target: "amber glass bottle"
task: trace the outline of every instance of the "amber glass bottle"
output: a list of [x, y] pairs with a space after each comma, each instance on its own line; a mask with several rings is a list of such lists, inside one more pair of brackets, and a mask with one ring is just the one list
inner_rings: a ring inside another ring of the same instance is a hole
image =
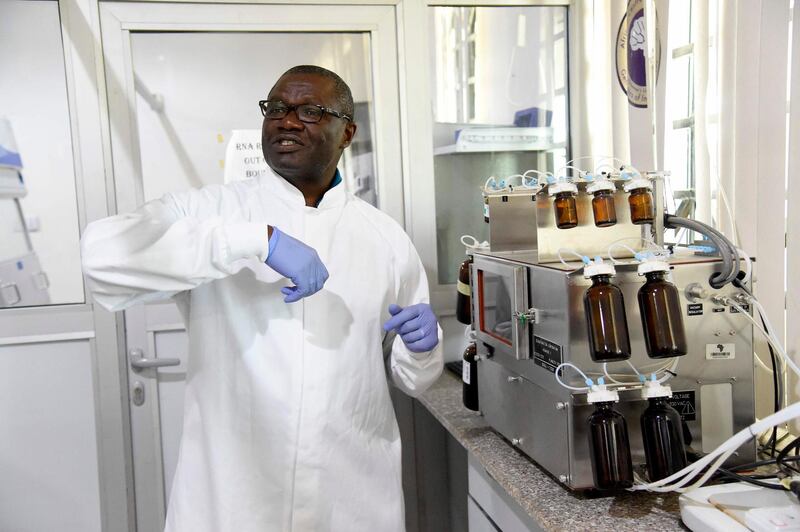
[[616, 189], [612, 181], [603, 178], [587, 186], [587, 193], [594, 195], [592, 202], [592, 208], [596, 227], [607, 227], [615, 225], [617, 222], [614, 194]]
[[462, 362], [462, 400], [465, 407], [474, 411], [479, 411], [478, 392], [478, 380], [477, 349], [475, 342], [471, 342], [464, 351]]
[[471, 300], [470, 271], [471, 257], [467, 257], [460, 265], [457, 286], [457, 297], [456, 316], [458, 321], [467, 325], [471, 324]]
[[[667, 272], [663, 270], [645, 271], [646, 283], [639, 289], [638, 300], [647, 351], [650, 358], [666, 358], [680, 356], [687, 354], [687, 344], [678, 290], [666, 277]], [[647, 263], [643, 263], [640, 267], [640, 275], [642, 272], [642, 267], [646, 267]]]
[[630, 210], [631, 222], [638, 225], [647, 224], [652, 224], [654, 220], [654, 202], [652, 192], [652, 184], [647, 178], [639, 177], [632, 180], [624, 185], [624, 190], [629, 193], [628, 201]]
[[680, 414], [667, 402], [667, 395], [647, 399], [649, 404], [641, 416], [641, 427], [649, 480], [653, 482], [666, 478], [684, 468], [687, 464], [682, 425]]
[[567, 229], [576, 227], [578, 223], [577, 210], [575, 194], [568, 192], [563, 192], [556, 195], [554, 202], [556, 224], [559, 229]]
[[625, 360], [631, 357], [631, 349], [623, 295], [621, 291], [615, 284], [611, 283], [611, 275], [607, 274], [592, 275], [593, 284], [587, 289], [584, 295], [584, 306], [588, 328], [591, 359], [596, 362], [605, 362]]
[[595, 406], [595, 410], [588, 420], [590, 455], [595, 487], [600, 490], [615, 490], [629, 488], [633, 483], [633, 470], [627, 425], [624, 417], [613, 408], [613, 402], [597, 402]]

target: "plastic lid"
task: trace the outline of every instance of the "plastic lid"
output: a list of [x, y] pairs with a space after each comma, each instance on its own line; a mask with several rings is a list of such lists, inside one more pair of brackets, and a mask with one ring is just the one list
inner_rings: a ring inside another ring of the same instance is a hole
[[669, 271], [669, 266], [668, 262], [654, 258], [650, 258], [645, 260], [639, 264], [637, 272], [638, 272], [638, 275], [644, 275], [647, 273], [662, 271]]
[[560, 181], [554, 184], [548, 186], [548, 192], [551, 197], [556, 194], [566, 192], [570, 192], [576, 194], [578, 193], [578, 189], [576, 185], [572, 183], [565, 181]]
[[628, 182], [623, 187], [625, 192], [629, 192], [636, 189], [640, 189], [645, 188], [652, 191], [652, 184], [649, 179], [638, 177], [640, 178], [635, 178]]
[[642, 399], [649, 399], [663, 397], [672, 397], [671, 387], [668, 385], [664, 385], [654, 380], [645, 381], [642, 391]]
[[586, 192], [590, 194], [603, 190], [614, 192], [616, 189], [614, 183], [609, 180], [604, 178], [605, 179], [600, 179], [587, 186]]
[[612, 263], [606, 263], [602, 261], [602, 258], [598, 257], [594, 261], [589, 263], [584, 267], [583, 272], [585, 278], [589, 278], [600, 275], [608, 275], [612, 276], [616, 274], [615, 268]]
[[592, 385], [587, 395], [587, 401], [591, 404], [605, 402], [615, 402], [619, 401], [619, 396], [617, 392], [613, 390], [609, 390], [604, 384], [599, 384], [597, 385]]

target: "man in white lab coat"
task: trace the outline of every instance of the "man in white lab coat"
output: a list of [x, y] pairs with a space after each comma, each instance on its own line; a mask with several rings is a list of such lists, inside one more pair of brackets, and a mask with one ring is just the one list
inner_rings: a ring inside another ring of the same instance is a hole
[[139, 303], [174, 297], [186, 320], [189, 344], [183, 432], [178, 463], [168, 509], [166, 529], [175, 532], [320, 531], [404, 531], [400, 438], [386, 378], [410, 395], [418, 395], [439, 377], [442, 367], [441, 331], [430, 307], [425, 271], [409, 238], [391, 218], [345, 191], [335, 165], [355, 134], [351, 91], [336, 74], [317, 67], [304, 66], [292, 68], [279, 79], [266, 101], [260, 102], [264, 120], [262, 134], [264, 156], [275, 175], [163, 196], [136, 211], [89, 223], [82, 242], [84, 269], [97, 302], [114, 311]]

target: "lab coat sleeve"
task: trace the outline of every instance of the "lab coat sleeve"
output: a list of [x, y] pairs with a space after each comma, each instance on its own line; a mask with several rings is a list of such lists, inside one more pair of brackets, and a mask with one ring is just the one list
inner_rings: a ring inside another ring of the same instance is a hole
[[[399, 335], [390, 332], [384, 340], [384, 352], [387, 368], [387, 372], [395, 385], [410, 396], [417, 397], [430, 387], [441, 375], [443, 367], [443, 335], [441, 327], [437, 327], [439, 342], [433, 350], [422, 353], [414, 353], [407, 348]], [[419, 303], [429, 303], [429, 289], [424, 268], [410, 240], [403, 234], [405, 242], [396, 248], [402, 250], [396, 261], [397, 304], [403, 307]]]
[[188, 206], [196, 204], [198, 190], [183, 196], [168, 194], [161, 198], [147, 203], [132, 213], [116, 215], [90, 223], [85, 230], [81, 243], [83, 268], [89, 287], [98, 303], [112, 311], [122, 310], [137, 303], [165, 299], [209, 281], [225, 277], [241, 269], [244, 259], [258, 257], [263, 263], [268, 252], [268, 226], [264, 224], [246, 223], [227, 223], [218, 213], [218, 209], [208, 209], [209, 216], [198, 214], [204, 210]]

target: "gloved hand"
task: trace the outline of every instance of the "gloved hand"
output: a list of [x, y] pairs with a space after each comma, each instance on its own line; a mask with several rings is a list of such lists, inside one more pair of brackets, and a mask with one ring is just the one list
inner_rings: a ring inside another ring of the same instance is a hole
[[273, 227], [272, 235], [269, 239], [269, 252], [266, 264], [280, 274], [290, 279], [295, 286], [282, 288], [281, 292], [285, 295], [284, 302], [289, 303], [296, 302], [302, 298], [310, 296], [320, 290], [330, 275], [315, 250], [302, 242], [280, 231], [277, 227]]
[[409, 350], [416, 353], [428, 352], [438, 345], [438, 323], [430, 305], [422, 303], [409, 306], [404, 309], [398, 305], [392, 303], [388, 309], [392, 317], [383, 326], [384, 332], [394, 330], [402, 339]]

